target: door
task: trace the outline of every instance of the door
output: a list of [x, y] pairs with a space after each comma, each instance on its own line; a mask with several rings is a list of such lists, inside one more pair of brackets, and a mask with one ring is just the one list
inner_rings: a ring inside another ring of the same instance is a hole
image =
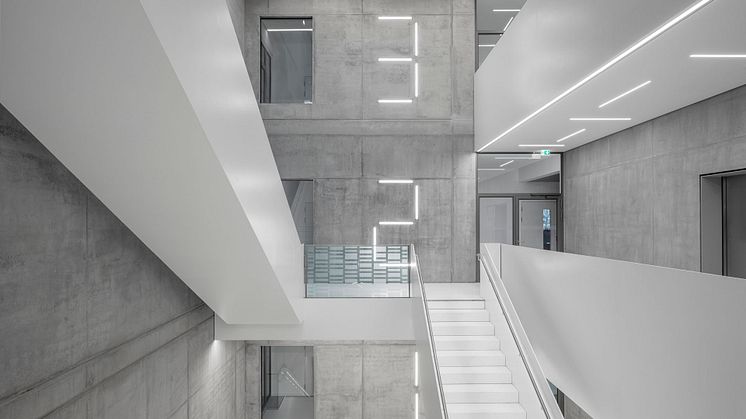
[[519, 201], [519, 220], [518, 224], [519, 240], [519, 245], [522, 246], [548, 250], [557, 250], [557, 200], [531, 200], [525, 199]]
[[479, 197], [479, 239], [480, 243], [496, 243], [513, 244], [513, 198], [509, 197]]
[[724, 212], [725, 216], [724, 229], [726, 253], [724, 271], [724, 275], [735, 277], [746, 278], [746, 238], [746, 175], [739, 175], [725, 178], [725, 208]]

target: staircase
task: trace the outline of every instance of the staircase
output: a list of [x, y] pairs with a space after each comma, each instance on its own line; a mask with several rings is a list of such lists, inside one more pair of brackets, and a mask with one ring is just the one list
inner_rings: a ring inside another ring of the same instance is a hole
[[505, 322], [505, 318], [491, 319], [477, 287], [460, 287], [454, 292], [454, 285], [437, 284], [431, 289], [428, 283], [428, 308], [449, 419], [526, 419], [526, 412], [520, 404], [518, 390], [512, 383], [512, 375], [505, 363], [505, 356], [501, 351], [500, 341], [495, 335], [495, 322]]

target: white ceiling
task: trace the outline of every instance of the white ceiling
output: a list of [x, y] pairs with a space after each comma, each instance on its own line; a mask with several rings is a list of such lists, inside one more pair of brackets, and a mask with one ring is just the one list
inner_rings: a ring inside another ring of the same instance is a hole
[[[707, 60], [689, 58], [693, 53], [746, 53], [746, 2], [742, 0], [714, 0], [703, 8], [483, 150], [487, 152], [533, 151], [533, 148], [520, 148], [518, 144], [556, 144], [556, 140], [584, 128], [585, 132], [563, 142], [566, 146], [553, 151], [565, 151], [739, 86], [746, 83], [746, 60]], [[475, 142], [477, 151], [590, 74], [694, 4], [694, 0], [631, 0], [623, 2], [604, 0], [591, 2], [584, 0], [529, 0], [504, 36], [475, 74]], [[632, 121], [610, 122], [570, 122], [569, 117], [630, 117]], [[648, 80], [653, 83], [600, 110], [600, 104]]]
[[558, 158], [558, 155], [544, 156], [538, 156], [532, 157], [532, 154], [489, 154], [483, 153], [478, 155], [477, 160], [478, 181], [483, 181], [498, 177], [527, 166], [540, 162], [549, 158]]

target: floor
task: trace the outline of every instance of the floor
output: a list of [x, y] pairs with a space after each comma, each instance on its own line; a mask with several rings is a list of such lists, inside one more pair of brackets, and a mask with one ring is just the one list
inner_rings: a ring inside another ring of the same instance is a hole
[[312, 284], [306, 284], [307, 294], [307, 298], [369, 298], [373, 297], [382, 298], [404, 298], [409, 297], [410, 287], [408, 283], [402, 284], [397, 283], [385, 284], [376, 283], [374, 284], [328, 284], [314, 283]]
[[285, 397], [279, 409], [276, 410], [270, 409], [265, 410], [262, 414], [262, 419], [314, 419], [314, 401], [313, 397]]

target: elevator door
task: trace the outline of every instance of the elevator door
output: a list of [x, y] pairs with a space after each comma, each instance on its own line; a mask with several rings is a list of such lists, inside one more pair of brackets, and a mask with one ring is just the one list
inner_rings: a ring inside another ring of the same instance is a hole
[[726, 178], [725, 183], [725, 217], [724, 228], [726, 255], [724, 267], [725, 275], [735, 277], [746, 278], [746, 175], [739, 175]]
[[548, 250], [557, 250], [557, 228], [556, 224], [557, 216], [557, 200], [519, 200], [519, 245], [522, 246]]

